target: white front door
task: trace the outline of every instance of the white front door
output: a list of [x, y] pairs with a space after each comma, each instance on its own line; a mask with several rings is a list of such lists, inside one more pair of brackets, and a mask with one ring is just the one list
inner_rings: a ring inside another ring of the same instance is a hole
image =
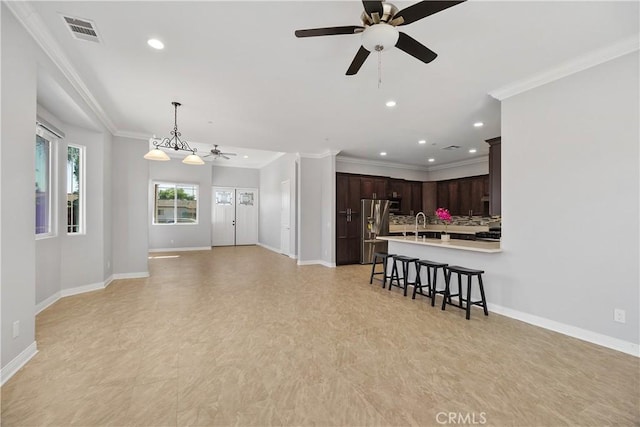
[[281, 240], [280, 253], [287, 255], [291, 254], [290, 247], [290, 181], [286, 180], [281, 183]]
[[236, 218], [235, 205], [235, 188], [213, 187], [213, 195], [212, 200], [213, 204], [212, 215], [212, 246], [232, 246], [236, 244], [235, 237], [235, 222]]
[[238, 188], [236, 192], [236, 245], [252, 245], [258, 243], [258, 189]]

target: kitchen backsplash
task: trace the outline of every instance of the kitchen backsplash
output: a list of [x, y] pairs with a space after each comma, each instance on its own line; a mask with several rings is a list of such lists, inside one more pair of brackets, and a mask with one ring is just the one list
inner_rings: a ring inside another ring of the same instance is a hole
[[[482, 226], [499, 227], [501, 224], [501, 216], [495, 216], [487, 217], [481, 216], [453, 216], [450, 225], [471, 226]], [[398, 215], [390, 214], [389, 219], [389, 224], [399, 225], [408, 224], [415, 224], [416, 217], [408, 215]], [[432, 225], [445, 224], [434, 215], [427, 217], [427, 223]]]

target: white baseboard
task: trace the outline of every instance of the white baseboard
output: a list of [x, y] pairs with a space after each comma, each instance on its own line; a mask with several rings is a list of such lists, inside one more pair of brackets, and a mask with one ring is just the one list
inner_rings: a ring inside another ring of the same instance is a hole
[[43, 301], [35, 305], [35, 315], [37, 315], [51, 305], [58, 301], [61, 297], [61, 293], [58, 291]]
[[322, 260], [307, 260], [301, 261], [303, 260], [298, 260], [296, 264], [300, 266], [311, 265], [322, 265], [329, 268], [335, 268], [337, 264], [333, 263], [330, 263], [326, 261]]
[[165, 248], [159, 248], [149, 249], [148, 253], [165, 252], [172, 252], [191, 251], [195, 251], [210, 250], [213, 248], [210, 246], [206, 247], [187, 247]]
[[24, 350], [4, 367], [0, 369], [0, 385], [4, 385], [12, 376], [32, 358], [38, 353], [36, 340]]
[[487, 305], [489, 311], [531, 324], [585, 341], [618, 351], [638, 357], [640, 357], [640, 345], [601, 334], [541, 317], [493, 304], [489, 303]]
[[[109, 284], [105, 281], [106, 282], [99, 282], [77, 287], [71, 288], [62, 289], [60, 292], [60, 296], [63, 297], [70, 296], [83, 293], [90, 292], [103, 289], [106, 287], [105, 283]], [[109, 282], [110, 284], [110, 279]]]
[[256, 245], [264, 248], [276, 253], [287, 256], [292, 259], [297, 259], [297, 256], [294, 254], [288, 254], [281, 252], [282, 251], [278, 248], [272, 247], [270, 246], [259, 242]]
[[147, 272], [143, 272], [123, 273], [117, 273], [112, 275], [113, 280], [128, 279], [147, 278], [150, 276], [148, 270]]
[[[35, 314], [38, 314], [56, 302], [61, 298], [88, 292], [105, 289], [107, 287], [111, 284], [113, 280], [120, 278], [130, 278], [128, 277], [118, 277], [121, 276], [127, 276], [130, 274], [123, 274], [119, 275], [112, 275], [110, 276], [102, 282], [71, 288], [63, 289], [57, 292], [35, 306]], [[132, 275], [136, 275], [136, 277], [142, 277], [137, 275], [144, 273], [129, 273]], [[147, 274], [143, 277], [148, 277], [148, 272]]]

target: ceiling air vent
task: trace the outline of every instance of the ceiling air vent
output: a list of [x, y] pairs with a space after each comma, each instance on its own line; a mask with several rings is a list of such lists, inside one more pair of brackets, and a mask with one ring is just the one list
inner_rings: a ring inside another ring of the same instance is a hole
[[63, 18], [72, 35], [74, 38], [87, 41], [100, 42], [99, 36], [98, 36], [95, 24], [94, 22], [86, 19], [83, 19], [66, 16], [63, 16]]
[[444, 150], [456, 150], [462, 147], [455, 145], [451, 145], [449, 146], [441, 148]]

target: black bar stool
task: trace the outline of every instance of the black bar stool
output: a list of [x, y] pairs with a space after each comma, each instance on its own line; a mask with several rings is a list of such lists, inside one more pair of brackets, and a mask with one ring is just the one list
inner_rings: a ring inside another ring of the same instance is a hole
[[[404, 296], [407, 296], [408, 285], [415, 285], [415, 281], [411, 283], [408, 279], [409, 269], [410, 263], [414, 265], [417, 272], [418, 266], [417, 261], [420, 259], [416, 258], [410, 257], [399, 255], [393, 255], [393, 264], [391, 277], [389, 283], [390, 283], [389, 292], [394, 285], [404, 290]], [[402, 266], [402, 277], [399, 276], [398, 262], [400, 262]]]
[[[446, 276], [446, 280], [442, 310], [445, 310], [446, 303], [466, 310], [466, 320], [470, 319], [470, 311], [471, 305], [478, 305], [483, 307], [485, 316], [488, 316], [486, 301], [482, 279], [482, 275], [485, 271], [472, 269], [459, 266], [449, 266], [445, 268]], [[476, 276], [481, 296], [481, 301], [471, 301], [471, 290], [472, 278]], [[450, 281], [452, 272], [458, 275], [458, 294], [451, 294], [450, 287]], [[462, 291], [462, 275], [467, 276], [467, 289], [466, 298], [463, 298]], [[451, 300], [452, 296], [459, 296], [459, 304], [453, 304]], [[462, 302], [467, 302], [465, 307]]]
[[[445, 289], [438, 291], [437, 288], [437, 275], [438, 269], [442, 269], [443, 275], [446, 281], [446, 272], [445, 268], [449, 264], [436, 262], [428, 260], [418, 260], [417, 265], [416, 282], [414, 288], [412, 299], [415, 299], [417, 294], [429, 297], [431, 300], [431, 305], [434, 306], [437, 293], [439, 294], [445, 295]], [[427, 275], [426, 274], [427, 282], [423, 285], [420, 274], [422, 267], [426, 267]], [[427, 288], [428, 293], [424, 295], [423, 288]]]
[[[385, 288], [387, 279], [391, 279], [391, 275], [387, 275], [387, 266], [389, 258], [395, 256], [395, 254], [389, 254], [386, 252], [375, 252], [373, 255], [373, 261], [370, 279], [370, 284], [373, 284], [374, 276], [379, 275], [383, 275], [382, 279], [376, 278], [374, 279], [382, 281], [382, 288]], [[384, 270], [380, 271], [376, 271], [376, 266], [379, 260]]]

